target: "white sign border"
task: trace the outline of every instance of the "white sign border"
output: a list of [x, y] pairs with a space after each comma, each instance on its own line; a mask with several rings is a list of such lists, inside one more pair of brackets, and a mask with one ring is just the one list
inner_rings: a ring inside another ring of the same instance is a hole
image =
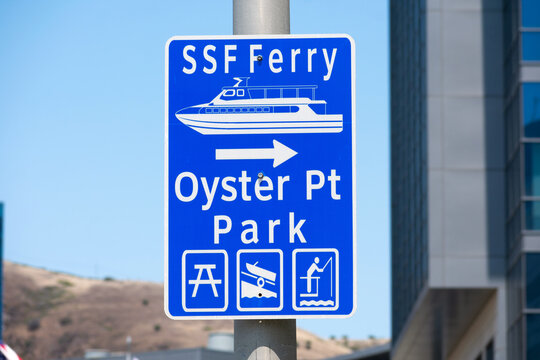
[[[174, 320], [231, 319], [322, 319], [327, 318], [331, 319], [348, 318], [352, 317], [356, 311], [357, 307], [357, 223], [356, 218], [357, 210], [356, 187], [356, 48], [354, 39], [349, 34], [298, 34], [288, 35], [220, 35], [210, 36], [206, 35], [190, 36], [174, 36], [168, 39], [165, 46], [165, 105], [164, 168], [164, 311], [167, 317]], [[169, 313], [169, 298], [168, 289], [169, 285], [168, 270], [168, 260], [169, 256], [168, 245], [169, 236], [168, 231], [168, 174], [169, 158], [168, 160], [169, 137], [168, 120], [169, 110], [168, 106], [169, 102], [168, 84], [169, 74], [169, 47], [171, 42], [175, 40], [231, 40], [252, 39], [256, 40], [271, 39], [311, 39], [314, 38], [345, 38], [349, 40], [351, 47], [351, 123], [352, 157], [352, 193], [353, 257], [353, 306], [351, 312], [347, 314], [305, 314], [283, 315], [276, 314], [262, 315], [201, 315], [175, 316]]]

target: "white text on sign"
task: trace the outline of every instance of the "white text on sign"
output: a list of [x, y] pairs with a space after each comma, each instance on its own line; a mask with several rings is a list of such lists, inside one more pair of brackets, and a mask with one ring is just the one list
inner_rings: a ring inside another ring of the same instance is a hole
[[[193, 201], [202, 193], [204, 197], [203, 201], [202, 210], [209, 210], [217, 194], [219, 199], [228, 202], [236, 201], [238, 199], [245, 201], [252, 201], [252, 193], [259, 201], [268, 201], [273, 199], [277, 195], [277, 200], [284, 200], [284, 190], [285, 184], [291, 180], [290, 175], [277, 177], [277, 194], [274, 188], [274, 182], [270, 177], [266, 176], [260, 179], [256, 177], [254, 182], [247, 174], [247, 171], [242, 171], [241, 176], [237, 177], [227, 176], [222, 178], [216, 177], [210, 180], [205, 177], [198, 178], [194, 173], [185, 171], [181, 173], [176, 177], [175, 184], [175, 193], [177, 198], [183, 202], [189, 202]], [[330, 190], [329, 194], [332, 200], [340, 200], [342, 196], [338, 193], [337, 186], [341, 178], [337, 174], [335, 169], [331, 169], [330, 175], [326, 176], [321, 170], [310, 170], [306, 171], [306, 200], [312, 200], [315, 191], [323, 191], [328, 180], [330, 186]], [[254, 188], [251, 193], [248, 188]], [[201, 184], [203, 191], [199, 191]], [[236, 189], [239, 183], [240, 189]], [[185, 190], [187, 184], [189, 190]], [[254, 185], [248, 186], [251, 182]], [[184, 184], [184, 191], [181, 185]]]
[[[323, 56], [326, 69], [326, 73], [323, 78], [324, 82], [330, 80], [336, 57], [337, 52], [337, 48], [331, 49], [331, 52], [325, 48], [320, 49], [314, 48], [302, 49], [292, 49], [284, 54], [280, 49], [272, 49], [269, 54], [267, 63], [270, 70], [274, 73], [280, 73], [283, 69], [282, 65], [286, 60], [290, 65], [290, 71], [295, 74], [297, 65], [307, 67], [307, 71], [311, 73], [313, 70], [313, 57], [319, 56]], [[200, 66], [202, 66], [202, 71], [207, 74], [213, 74], [218, 70], [219, 66], [215, 54], [217, 50], [216, 46], [209, 44], [203, 48], [202, 53], [205, 63], [203, 64], [198, 64], [196, 58], [201, 58], [195, 54], [201, 51], [194, 45], [188, 45], [184, 46], [182, 53], [184, 59], [188, 64], [182, 67], [183, 73], [190, 75], [195, 73]], [[224, 73], [229, 73], [230, 68], [230, 64], [239, 61], [236, 55], [237, 45], [232, 44], [224, 45], [224, 60], [223, 69]], [[250, 73], [255, 73], [255, 64], [261, 61], [259, 57], [262, 55], [263, 44], [251, 44], [249, 50], [249, 69]]]
[[[260, 241], [258, 234], [258, 223], [254, 220], [249, 219], [241, 222], [242, 227], [241, 240], [243, 244], [256, 244]], [[214, 217], [214, 244], [219, 244], [221, 236], [230, 232], [232, 228], [232, 221], [230, 217], [226, 215], [218, 215]], [[302, 233], [301, 228], [306, 221], [305, 219], [301, 219], [297, 222], [295, 222], [295, 212], [289, 212], [289, 242], [294, 243], [297, 237], [300, 243], [307, 243], [306, 239]], [[281, 224], [281, 219], [272, 219], [268, 221], [268, 243], [274, 243], [274, 238], [275, 228]]]
[[[182, 202], [192, 202], [199, 198], [202, 210], [206, 211], [210, 209], [215, 200], [229, 202], [238, 201], [251, 201], [255, 198], [260, 201], [269, 201], [273, 199], [280, 201], [284, 200], [286, 183], [293, 181], [289, 175], [279, 176], [274, 180], [268, 176], [251, 178], [247, 175], [247, 171], [242, 171], [239, 177], [228, 176], [209, 179], [205, 177], [197, 177], [194, 173], [187, 171], [179, 174], [175, 181], [175, 195]], [[338, 192], [338, 184], [341, 178], [335, 169], [331, 169], [329, 175], [319, 170], [307, 170], [305, 178], [305, 200], [313, 200], [315, 192], [321, 197], [328, 196], [333, 200], [341, 200], [341, 196]], [[215, 215], [213, 223], [214, 244], [217, 245], [233, 229], [233, 221], [228, 215]], [[306, 223], [306, 219], [295, 219], [295, 212], [289, 212], [288, 221], [288, 235], [289, 243], [301, 242], [306, 244], [307, 240], [302, 232], [302, 226]], [[259, 234], [259, 225], [255, 220], [247, 219], [240, 223], [242, 227], [241, 240], [245, 244], [256, 244], [260, 241]], [[274, 243], [274, 235], [277, 227], [283, 224], [281, 219], [268, 219], [268, 243]]]

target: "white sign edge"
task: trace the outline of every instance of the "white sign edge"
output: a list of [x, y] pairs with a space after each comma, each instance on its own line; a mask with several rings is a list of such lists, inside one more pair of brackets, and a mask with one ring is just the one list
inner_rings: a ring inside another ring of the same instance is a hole
[[[276, 35], [217, 35], [173, 36], [168, 39], [165, 46], [165, 107], [164, 166], [164, 311], [167, 317], [173, 320], [205, 320], [266, 319], [343, 319], [352, 317], [357, 309], [357, 221], [356, 216], [357, 212], [356, 185], [356, 47], [354, 39], [348, 34], [280, 34]], [[169, 283], [168, 274], [168, 204], [168, 152], [169, 130], [168, 126], [169, 100], [168, 86], [169, 72], [169, 51], [170, 43], [175, 40], [220, 40], [229, 39], [233, 40], [240, 39], [279, 39], [298, 38], [302, 39], [315, 38], [347, 38], [351, 46], [351, 114], [352, 182], [352, 214], [353, 236], [353, 304], [351, 311], [347, 314], [275, 315], [210, 315], [176, 316], [169, 313], [168, 290]]]

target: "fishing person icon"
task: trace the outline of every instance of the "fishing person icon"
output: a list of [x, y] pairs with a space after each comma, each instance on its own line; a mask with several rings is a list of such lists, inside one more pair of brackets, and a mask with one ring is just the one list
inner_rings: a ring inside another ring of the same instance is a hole
[[338, 285], [339, 268], [338, 266], [339, 256], [336, 249], [298, 249], [293, 254], [293, 307], [297, 310], [322, 310], [335, 309], [339, 306], [338, 301], [339, 290]]
[[282, 260], [283, 256], [281, 250], [240, 250], [237, 254], [237, 308], [241, 311], [255, 311], [261, 310], [276, 311], [281, 310], [283, 303]]
[[[319, 257], [315, 257], [313, 264], [309, 268], [305, 277], [299, 277], [302, 279], [306, 279], [307, 283], [307, 294], [300, 294], [301, 297], [305, 297], [318, 296], [318, 282], [321, 277], [314, 277], [313, 274], [315, 271], [319, 272], [323, 272], [328, 265], [332, 260], [330, 257], [322, 269], [317, 266], [320, 261]], [[312, 294], [312, 286], [313, 280], [316, 280], [316, 292]], [[330, 286], [330, 290], [332, 291], [332, 286]]]

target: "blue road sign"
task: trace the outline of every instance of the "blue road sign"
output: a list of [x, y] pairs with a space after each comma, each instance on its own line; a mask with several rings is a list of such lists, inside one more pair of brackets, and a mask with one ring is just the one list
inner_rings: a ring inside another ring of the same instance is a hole
[[166, 45], [165, 196], [165, 312], [173, 319], [227, 318], [283, 318], [344, 317], [352, 315], [356, 307], [355, 182], [355, 80], [354, 41], [346, 35], [281, 35], [261, 36], [173, 37]]

